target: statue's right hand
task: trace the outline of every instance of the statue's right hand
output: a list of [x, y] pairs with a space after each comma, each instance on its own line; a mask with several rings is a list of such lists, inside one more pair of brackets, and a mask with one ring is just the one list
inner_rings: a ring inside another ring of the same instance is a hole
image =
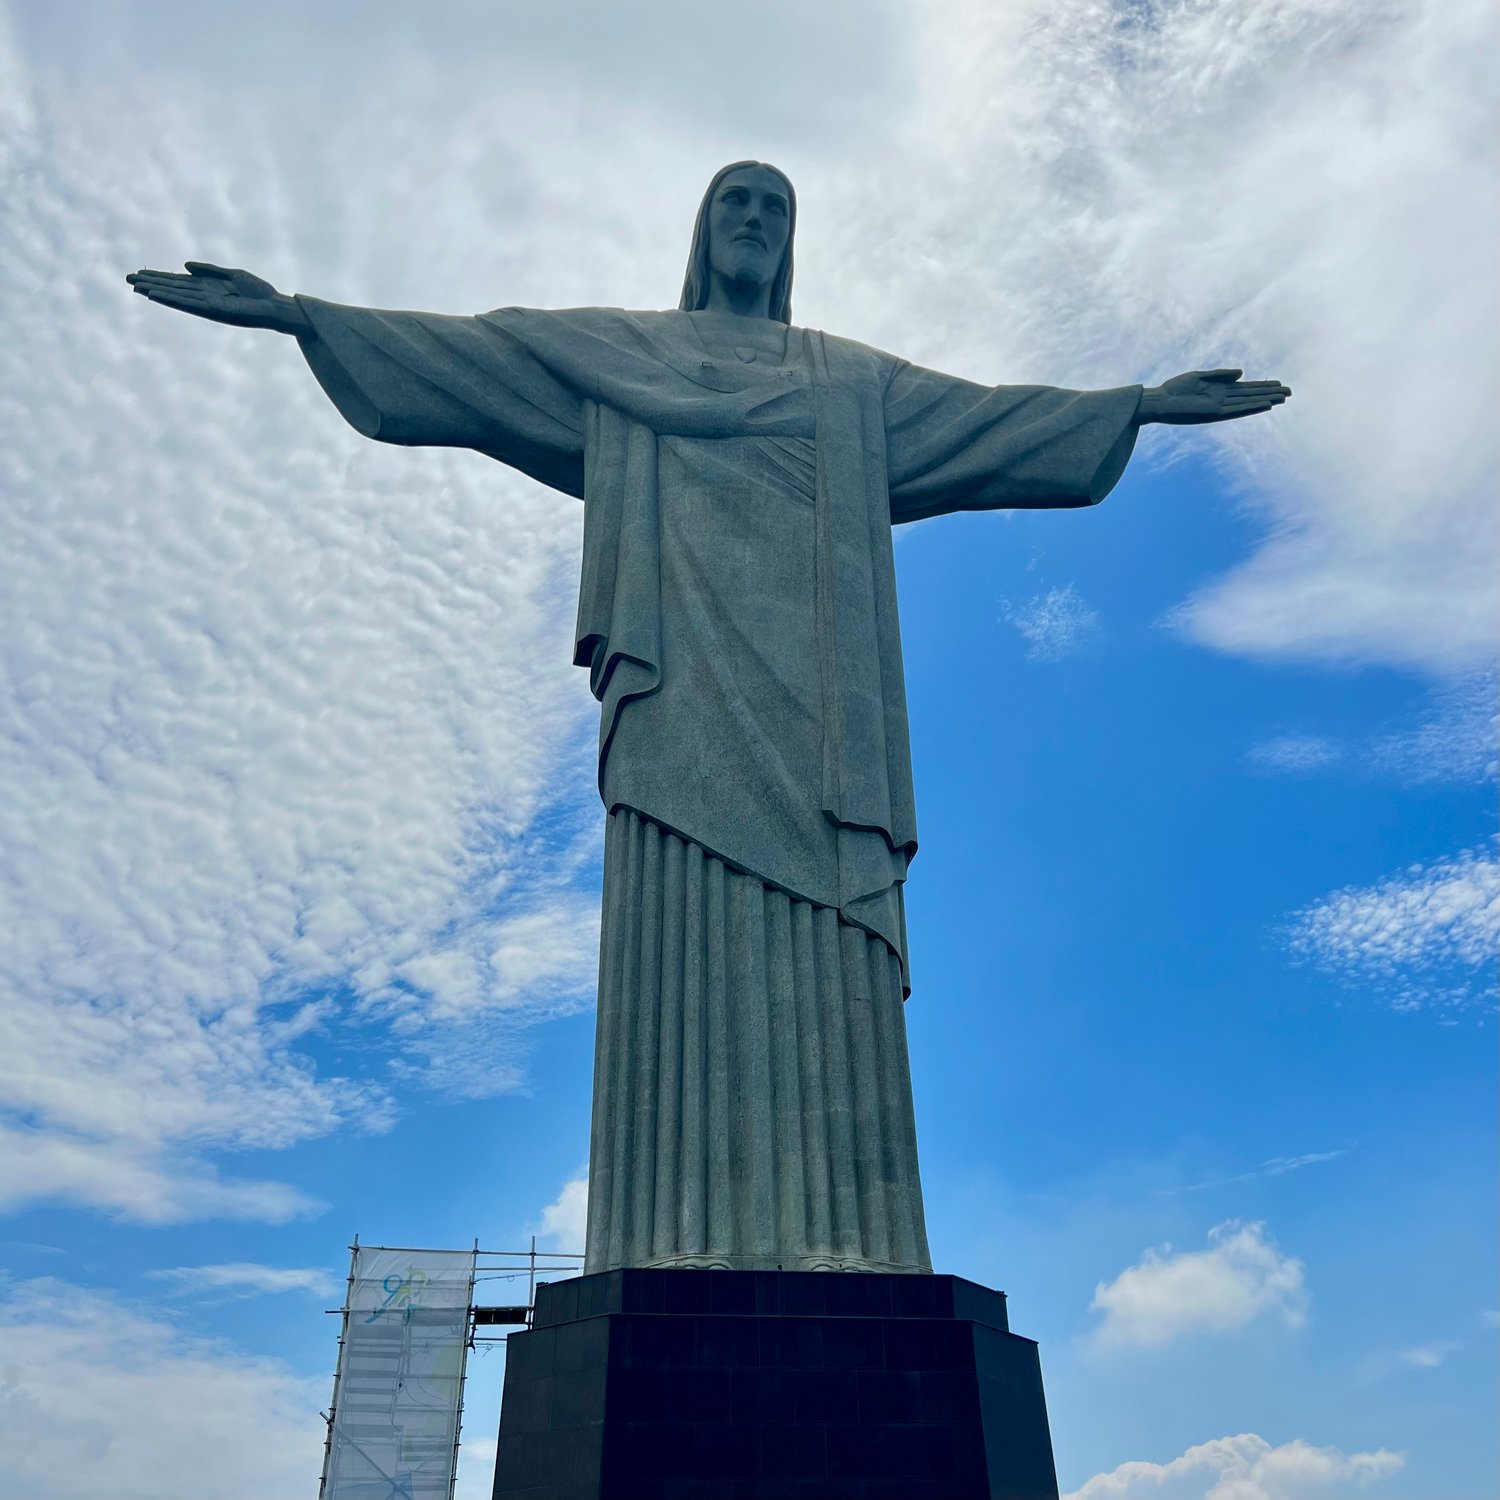
[[211, 320], [243, 327], [267, 328], [294, 334], [307, 327], [304, 315], [294, 299], [282, 295], [269, 282], [247, 271], [191, 261], [185, 263], [189, 275], [144, 269], [125, 277], [135, 292], [161, 304]]

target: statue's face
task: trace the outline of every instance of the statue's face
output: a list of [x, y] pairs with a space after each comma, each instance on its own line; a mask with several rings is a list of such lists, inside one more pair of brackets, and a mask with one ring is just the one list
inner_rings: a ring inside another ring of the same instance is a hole
[[790, 234], [790, 204], [785, 183], [774, 173], [758, 167], [737, 169], [726, 176], [716, 188], [708, 217], [708, 246], [710, 270], [727, 280], [760, 286], [773, 281], [781, 265]]

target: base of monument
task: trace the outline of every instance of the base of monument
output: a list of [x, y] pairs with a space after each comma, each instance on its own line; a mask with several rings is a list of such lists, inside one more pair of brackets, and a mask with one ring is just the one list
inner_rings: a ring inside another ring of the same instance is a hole
[[538, 1287], [532, 1327], [509, 1338], [493, 1500], [1057, 1500], [1058, 1493], [1036, 1343], [1009, 1333], [1004, 1294], [945, 1275], [626, 1269]]

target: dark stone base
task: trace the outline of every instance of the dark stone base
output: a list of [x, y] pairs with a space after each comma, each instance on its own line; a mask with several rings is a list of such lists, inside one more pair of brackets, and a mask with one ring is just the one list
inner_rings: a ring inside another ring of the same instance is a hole
[[1004, 1295], [953, 1276], [631, 1269], [538, 1286], [533, 1327], [509, 1338], [493, 1500], [1057, 1500], [1057, 1488], [1036, 1343], [1009, 1333]]

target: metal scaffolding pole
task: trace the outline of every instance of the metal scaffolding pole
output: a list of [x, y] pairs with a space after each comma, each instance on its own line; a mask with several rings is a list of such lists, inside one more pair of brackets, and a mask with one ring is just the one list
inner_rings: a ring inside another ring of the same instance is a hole
[[318, 1494], [319, 1500], [323, 1500], [327, 1485], [332, 1454], [334, 1424], [337, 1414], [337, 1404], [340, 1391], [344, 1351], [347, 1345], [349, 1320], [359, 1247], [358, 1233], [350, 1247], [350, 1264], [343, 1307], [339, 1310], [342, 1314], [333, 1390], [329, 1410], [325, 1416], [326, 1429], [324, 1454]]
[[466, 1325], [466, 1336], [462, 1346], [459, 1369], [457, 1403], [453, 1449], [452, 1468], [449, 1486], [449, 1500], [453, 1497], [456, 1483], [464, 1404], [464, 1394], [467, 1371], [467, 1355], [473, 1344], [473, 1311], [475, 1279], [479, 1250], [477, 1237], [474, 1242], [474, 1252], [471, 1260], [467, 1294], [468, 1310]]

